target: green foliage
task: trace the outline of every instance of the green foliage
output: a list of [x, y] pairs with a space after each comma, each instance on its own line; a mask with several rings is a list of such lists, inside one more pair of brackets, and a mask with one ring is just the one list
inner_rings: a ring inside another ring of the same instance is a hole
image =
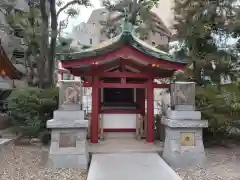
[[209, 128], [204, 130], [204, 137], [206, 141], [208, 138], [221, 139], [227, 136], [235, 121], [240, 119], [240, 86], [233, 84], [229, 85], [222, 85], [219, 90], [216, 86], [198, 87], [196, 90], [196, 108], [202, 112], [202, 119], [205, 119], [209, 121]]
[[[207, 53], [212, 52], [216, 50], [217, 42], [212, 41], [213, 39], [213, 34], [218, 35], [226, 39], [229, 34], [230, 36], [233, 31], [230, 27], [237, 22], [239, 12], [239, 8], [236, 4], [238, 0], [222, 0], [221, 2], [217, 1], [207, 0], [198, 0], [200, 1], [188, 0], [184, 1], [180, 0], [176, 0], [174, 9], [175, 13], [175, 21], [176, 19], [175, 27], [177, 31], [179, 38], [186, 41], [187, 46], [192, 50], [199, 53]], [[223, 41], [219, 43], [226, 43]]]
[[58, 89], [50, 89], [42, 90], [35, 88], [26, 88], [24, 89], [18, 89], [14, 90], [8, 99], [9, 114], [11, 118], [11, 123], [16, 133], [21, 135], [24, 137], [39, 137], [40, 134], [46, 131], [46, 121], [53, 118], [53, 111], [57, 109], [58, 105]]
[[[102, 2], [103, 6], [107, 9], [109, 13], [107, 21], [106, 20], [105, 25], [101, 31], [107, 35], [107, 37], [111, 38], [115, 36], [120, 33], [120, 29], [121, 21], [125, 20], [129, 22], [135, 26], [137, 26], [136, 32], [141, 36], [139, 37], [144, 37], [149, 31], [149, 29], [154, 29], [154, 26], [156, 22], [152, 21], [151, 13], [151, 9], [158, 4], [159, 0], [143, 0], [145, 1], [139, 0], [118, 0], [113, 3], [109, 0], [102, 0]], [[144, 21], [144, 26], [143, 24]]]
[[159, 115], [155, 115], [154, 119], [155, 125], [155, 140], [157, 140], [164, 141], [165, 135], [165, 131], [164, 127], [165, 128], [163, 124], [161, 122], [161, 116]]
[[30, 48], [28, 54], [32, 54], [34, 55], [38, 53], [39, 53], [39, 43], [41, 38], [40, 35], [41, 35], [40, 32], [41, 21], [40, 19], [41, 15], [39, 9], [35, 7], [30, 7], [29, 10], [29, 12], [19, 12], [11, 11], [11, 12], [7, 14], [7, 20], [9, 25], [21, 36], [22, 36], [26, 44], [26, 45], [30, 46]]
[[[203, 69], [205, 74], [211, 77], [211, 78], [214, 83], [219, 84], [220, 78], [220, 74], [225, 75], [229, 75], [232, 79], [236, 79], [236, 76], [240, 76], [236, 72], [236, 70], [239, 66], [238, 57], [239, 55], [233, 46], [229, 46], [227, 43], [229, 38], [235, 34], [235, 38], [240, 36], [240, 31], [236, 30], [240, 27], [239, 15], [240, 17], [239, 4], [236, 0], [224, 0], [220, 1], [202, 0], [199, 1], [189, 0], [184, 1], [180, 0], [176, 0], [174, 9], [175, 13], [175, 22], [174, 26], [177, 33], [176, 37], [183, 45], [181, 48], [181, 56], [189, 60], [194, 63], [194, 67], [193, 74], [194, 78], [198, 84], [202, 83], [199, 75], [201, 70]], [[216, 65], [215, 69], [212, 68], [211, 61]]]

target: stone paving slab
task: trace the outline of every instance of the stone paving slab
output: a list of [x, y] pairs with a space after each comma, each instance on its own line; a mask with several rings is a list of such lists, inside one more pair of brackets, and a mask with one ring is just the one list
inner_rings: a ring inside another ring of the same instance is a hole
[[117, 153], [115, 154], [93, 154], [92, 158], [89, 172], [87, 180], [182, 180], [165, 162], [157, 153]]

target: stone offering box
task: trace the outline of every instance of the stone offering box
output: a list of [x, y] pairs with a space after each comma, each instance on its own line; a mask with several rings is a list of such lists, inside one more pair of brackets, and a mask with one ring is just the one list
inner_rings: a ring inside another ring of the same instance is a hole
[[162, 118], [162, 124], [164, 124], [166, 133], [165, 138], [165, 143], [164, 148], [163, 157], [168, 164], [175, 168], [182, 168], [193, 167], [202, 164], [203, 160], [205, 159], [205, 155], [202, 137], [202, 128], [208, 127], [208, 121], [204, 120], [201, 120], [201, 111], [195, 111], [195, 83], [191, 82], [177, 82], [171, 85], [171, 98], [172, 110], [170, 110], [166, 113], [166, 117]]

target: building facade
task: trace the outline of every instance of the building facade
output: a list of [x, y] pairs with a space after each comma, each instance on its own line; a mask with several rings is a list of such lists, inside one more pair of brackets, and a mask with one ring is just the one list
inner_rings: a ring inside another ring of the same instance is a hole
[[12, 11], [19, 12], [28, 12], [29, 10], [28, 1], [24, 0], [1, 0], [0, 3], [0, 10], [1, 8], [0, 15], [0, 36], [2, 44], [2, 45], [9, 58], [10, 59], [18, 63], [18, 59], [24, 58], [24, 52], [26, 48], [26, 44], [25, 44], [23, 39], [20, 35], [19, 37], [18, 31], [20, 31], [20, 29], [17, 30], [10, 27], [6, 19], [6, 9], [12, 9]]
[[[104, 25], [104, 24], [108, 18], [108, 12], [105, 8], [101, 8], [93, 11], [88, 20], [87, 23], [82, 23], [75, 27], [74, 28], [70, 36], [74, 39], [73, 44], [79, 43], [82, 45], [86, 45], [95, 46], [104, 41], [108, 39], [105, 35], [101, 33], [101, 30]], [[149, 31], [148, 37], [144, 41], [151, 45], [156, 47], [161, 46], [168, 46], [170, 40], [171, 34], [171, 33], [167, 27], [158, 15], [154, 12], [151, 12], [151, 17], [154, 22], [156, 22], [154, 28], [150, 33]]]
[[174, 10], [173, 12], [174, 4], [174, 0], [167, 0], [163, 1], [159, 1], [158, 6], [153, 8], [152, 11], [158, 15], [166, 26], [171, 32], [173, 35], [174, 33], [173, 29], [174, 19]]
[[72, 32], [69, 37], [73, 39], [72, 45], [75, 46], [80, 45], [78, 46], [83, 46], [90, 47], [99, 44], [100, 40], [100, 33], [99, 29], [100, 27], [94, 24], [90, 24], [82, 22], [83, 23], [81, 23], [73, 28]]
[[[27, 45], [24, 38], [21, 34], [25, 29], [19, 24], [15, 24], [15, 25], [11, 27], [8, 23], [7, 18], [7, 13], [11, 12], [16, 13], [24, 13], [29, 12], [31, 6], [34, 6], [39, 3], [39, 0], [0, 0], [0, 34], [1, 44], [8, 57], [16, 68], [22, 73], [26, 73], [26, 68], [24, 63], [25, 61], [25, 53], [27, 49]], [[49, 12], [49, 5], [48, 3], [46, 4], [47, 12]]]

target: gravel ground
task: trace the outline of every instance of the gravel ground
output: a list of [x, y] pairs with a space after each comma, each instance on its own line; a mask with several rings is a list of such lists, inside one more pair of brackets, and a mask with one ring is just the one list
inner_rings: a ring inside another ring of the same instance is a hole
[[51, 169], [45, 167], [44, 164], [42, 156], [42, 149], [36, 146], [32, 146], [28, 145], [30, 146], [15, 146], [13, 150], [8, 150], [5, 157], [4, 156], [2, 161], [1, 159], [0, 166], [0, 180], [86, 180], [87, 178], [87, 171], [83, 171], [74, 169], [59, 169], [55, 171]]
[[[74, 169], [59, 169], [55, 171], [44, 166], [45, 162], [43, 153], [42, 148], [36, 146], [30, 145], [15, 145], [12, 149], [8, 149], [5, 156], [0, 162], [0, 180], [87, 180], [87, 171], [83, 171]], [[240, 180], [240, 147], [235, 147], [233, 148], [216, 148], [206, 149], [207, 160], [202, 167], [197, 167], [193, 169], [188, 170], [180, 169], [175, 169], [184, 180]]]
[[193, 169], [183, 170], [185, 169], [176, 169], [176, 170], [181, 177], [185, 180], [240, 180], [240, 147], [228, 148], [221, 148], [217, 148], [205, 149], [207, 158], [205, 163], [200, 167], [197, 167]]

